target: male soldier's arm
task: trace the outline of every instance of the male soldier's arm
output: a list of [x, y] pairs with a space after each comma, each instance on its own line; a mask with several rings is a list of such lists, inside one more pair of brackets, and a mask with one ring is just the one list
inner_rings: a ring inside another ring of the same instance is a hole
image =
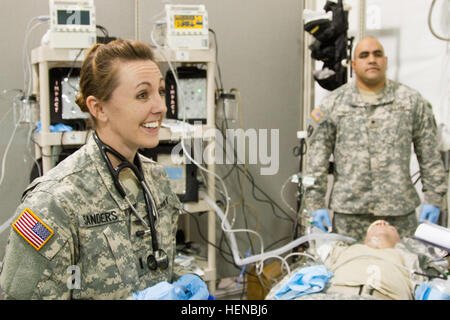
[[15, 219], [22, 213], [24, 209], [28, 208], [54, 232], [50, 239], [37, 251], [25, 238], [12, 228], [10, 234], [2, 271], [0, 279], [0, 283], [6, 299], [18, 299], [22, 300], [37, 299], [71, 299], [71, 293], [67, 285], [67, 281], [72, 275], [66, 272], [71, 263], [71, 255], [69, 235], [63, 227], [55, 224], [58, 220], [57, 216], [64, 214], [61, 208], [47, 192], [37, 192], [18, 207]]
[[413, 124], [413, 137], [414, 149], [419, 163], [425, 203], [438, 207], [442, 206], [443, 197], [447, 191], [447, 180], [443, 162], [438, 148], [437, 127], [431, 104], [421, 97], [417, 97], [417, 107]]
[[315, 179], [313, 186], [306, 188], [305, 197], [305, 201], [306, 209], [310, 212], [326, 207], [325, 198], [327, 190], [329, 163], [330, 156], [334, 150], [334, 146], [336, 133], [335, 127], [327, 113], [330, 108], [323, 108], [323, 103], [321, 107], [313, 110], [308, 129], [306, 164], [306, 175]]

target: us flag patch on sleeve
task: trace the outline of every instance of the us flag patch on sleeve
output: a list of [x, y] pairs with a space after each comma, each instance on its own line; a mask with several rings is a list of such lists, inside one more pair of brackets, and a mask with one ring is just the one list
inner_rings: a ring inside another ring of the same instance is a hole
[[40, 250], [49, 239], [53, 236], [54, 232], [29, 209], [27, 207], [15, 221], [12, 225], [15, 230], [30, 244], [37, 250]]

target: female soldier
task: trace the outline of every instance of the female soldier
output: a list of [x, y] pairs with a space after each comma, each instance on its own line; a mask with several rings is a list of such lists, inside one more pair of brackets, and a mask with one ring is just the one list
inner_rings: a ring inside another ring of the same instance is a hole
[[[177, 197], [170, 189], [166, 173], [161, 166], [137, 153], [139, 148], [151, 148], [157, 146], [159, 139], [158, 132], [166, 110], [164, 99], [165, 84], [150, 47], [143, 43], [126, 40], [116, 40], [105, 45], [97, 44], [90, 49], [82, 65], [80, 76], [80, 92], [76, 101], [82, 110], [91, 114], [94, 120], [95, 132], [85, 145], [42, 177], [35, 180], [26, 190], [16, 212], [17, 218], [13, 223], [1, 276], [1, 285], [7, 298], [28, 299], [125, 299], [144, 289], [148, 292], [157, 283], [175, 281], [182, 272], [175, 270], [174, 262], [177, 221], [181, 205]], [[189, 277], [196, 285], [208, 294], [204, 282], [198, 277]]]

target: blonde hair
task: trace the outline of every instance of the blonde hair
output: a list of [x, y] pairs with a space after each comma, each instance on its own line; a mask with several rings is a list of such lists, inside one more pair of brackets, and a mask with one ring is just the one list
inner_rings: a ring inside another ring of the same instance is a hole
[[120, 39], [104, 44], [97, 43], [89, 50], [82, 64], [79, 85], [80, 89], [77, 97], [75, 101], [83, 112], [89, 112], [86, 102], [86, 97], [93, 96], [102, 101], [106, 102], [111, 98], [112, 92], [118, 87], [117, 69], [117, 61], [124, 61], [149, 60], [155, 61], [153, 52], [149, 45], [145, 43], [137, 41]]

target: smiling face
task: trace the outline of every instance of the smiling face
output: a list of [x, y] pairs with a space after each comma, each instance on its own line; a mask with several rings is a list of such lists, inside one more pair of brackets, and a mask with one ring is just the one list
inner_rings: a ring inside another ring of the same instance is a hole
[[159, 142], [159, 129], [163, 118], [167, 110], [165, 103], [165, 84], [158, 66], [150, 60], [122, 61], [118, 60], [115, 67], [116, 69], [117, 85], [108, 101], [98, 101], [101, 112], [97, 118], [97, 132], [101, 140], [112, 147], [131, 161], [139, 148], [151, 148], [157, 146]]
[[376, 91], [380, 89], [384, 86], [386, 80], [387, 58], [384, 54], [384, 50], [381, 44], [374, 38], [370, 37], [366, 37], [359, 42], [355, 48], [354, 54], [354, 58], [351, 63], [356, 75], [356, 85], [361, 89], [369, 91]]

